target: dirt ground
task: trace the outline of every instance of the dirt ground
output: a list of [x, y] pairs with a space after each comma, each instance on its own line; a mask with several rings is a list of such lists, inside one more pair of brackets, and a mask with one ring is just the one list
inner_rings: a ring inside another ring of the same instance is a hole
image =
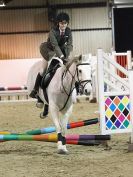
[[[111, 140], [109, 143], [110, 149], [106, 149], [103, 145], [93, 146], [67, 145], [69, 151], [69, 155], [60, 155], [56, 153], [57, 149], [56, 147], [56, 143], [33, 141], [11, 141], [0, 143], [0, 177], [100, 177], [132, 177], [133, 163], [133, 153], [128, 151], [128, 146], [129, 134], [117, 134], [111, 136]], [[21, 133], [29, 130], [38, 128], [47, 127], [53, 125], [50, 116], [43, 120], [39, 118], [39, 114], [41, 110], [35, 107], [35, 103], [28, 102], [26, 103], [0, 103], [0, 131], [4, 131], [7, 130], [11, 132]], [[70, 122], [75, 121], [84, 120], [97, 117], [99, 116], [94, 112], [98, 110], [98, 105], [94, 103], [89, 103], [83, 100], [82, 102], [75, 104], [72, 116], [70, 118]], [[76, 133], [79, 134], [95, 134], [100, 132], [99, 127], [99, 123], [95, 125], [87, 126], [74, 129], [68, 130], [68, 134]]]

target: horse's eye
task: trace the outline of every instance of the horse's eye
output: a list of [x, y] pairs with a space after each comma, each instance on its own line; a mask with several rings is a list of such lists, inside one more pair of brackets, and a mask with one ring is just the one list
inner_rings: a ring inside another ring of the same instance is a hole
[[82, 73], [82, 71], [83, 70], [79, 69], [79, 73]]

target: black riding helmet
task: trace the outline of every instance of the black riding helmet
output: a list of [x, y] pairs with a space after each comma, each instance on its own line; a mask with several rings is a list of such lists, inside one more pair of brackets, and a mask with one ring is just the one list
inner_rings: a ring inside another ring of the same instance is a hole
[[62, 12], [58, 14], [56, 18], [56, 22], [58, 25], [59, 22], [66, 21], [68, 24], [69, 22], [69, 15], [67, 13], [63, 12]]

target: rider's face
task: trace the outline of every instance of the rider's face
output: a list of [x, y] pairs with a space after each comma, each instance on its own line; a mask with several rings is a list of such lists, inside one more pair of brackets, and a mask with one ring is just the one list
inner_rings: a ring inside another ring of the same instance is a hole
[[65, 30], [68, 24], [68, 21], [67, 23], [64, 19], [64, 21], [59, 22], [59, 26], [60, 30], [63, 30], [61, 31]]

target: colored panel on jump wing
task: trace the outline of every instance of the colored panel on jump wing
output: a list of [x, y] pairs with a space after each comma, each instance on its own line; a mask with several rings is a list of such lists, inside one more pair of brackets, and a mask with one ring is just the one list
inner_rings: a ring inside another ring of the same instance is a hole
[[109, 133], [117, 133], [115, 132], [121, 133], [128, 129], [130, 133], [131, 126], [130, 109], [129, 95], [120, 95], [118, 96], [106, 96], [105, 99], [105, 131]]

